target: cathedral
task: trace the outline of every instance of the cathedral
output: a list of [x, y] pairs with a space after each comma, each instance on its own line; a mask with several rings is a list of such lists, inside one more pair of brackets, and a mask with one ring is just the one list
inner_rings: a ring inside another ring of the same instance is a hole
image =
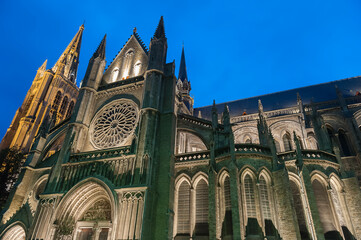
[[361, 239], [361, 76], [229, 102], [194, 108], [190, 81], [187, 74], [184, 47], [182, 51], [178, 77], [175, 72], [175, 62], [166, 63], [168, 45], [162, 16], [148, 47], [143, 42], [135, 29], [126, 43], [111, 63], [106, 68], [106, 35], [102, 40], [90, 59], [79, 89], [76, 84], [78, 63], [84, 26], [82, 26], [54, 66], [47, 69], [46, 62], [39, 68], [32, 85], [1, 143], [0, 148], [15, 147], [26, 153], [26, 160], [7, 202], [0, 215], [0, 240], [124, 240], [128, 239], [157, 240], [167, 239], [182, 240], [230, 239], [255, 240], [302, 240]]

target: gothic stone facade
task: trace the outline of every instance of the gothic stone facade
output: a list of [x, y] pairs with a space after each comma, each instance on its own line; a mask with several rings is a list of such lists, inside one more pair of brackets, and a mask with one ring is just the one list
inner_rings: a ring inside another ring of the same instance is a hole
[[361, 239], [361, 195], [359, 184], [361, 178], [360, 153], [361, 98], [357, 91], [361, 91], [361, 78], [353, 78], [221, 104], [193, 109], [193, 100], [189, 94], [191, 87], [187, 75], [183, 48], [179, 76], [175, 78], [174, 63], [166, 63], [167, 41], [165, 35], [162, 17], [147, 51], [136, 30], [105, 71], [105, 36], [91, 59], [79, 91], [73, 114], [65, 120], [58, 122], [52, 113], [37, 133], [18, 181], [1, 216], [0, 239], [79, 239], [154, 239], [287, 239]]

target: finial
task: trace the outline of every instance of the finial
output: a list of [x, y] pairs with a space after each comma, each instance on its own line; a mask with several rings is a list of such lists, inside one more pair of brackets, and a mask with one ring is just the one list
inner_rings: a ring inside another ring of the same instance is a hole
[[137, 29], [138, 28], [134, 27], [133, 32], [133, 34], [137, 33]]

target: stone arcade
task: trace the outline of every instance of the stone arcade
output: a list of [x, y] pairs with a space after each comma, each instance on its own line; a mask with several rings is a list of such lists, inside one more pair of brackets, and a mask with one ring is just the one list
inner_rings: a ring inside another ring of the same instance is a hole
[[175, 62], [166, 63], [167, 47], [163, 18], [161, 18], [148, 49], [135, 31], [106, 70], [105, 52], [106, 40], [105, 36], [90, 60], [80, 88], [76, 87], [75, 80], [83, 26], [54, 67], [46, 71], [45, 64], [40, 68], [33, 85], [2, 142], [3, 146], [17, 146], [25, 151], [30, 148], [25, 165], [1, 215], [0, 240], [37, 239], [115, 240], [122, 239], [286, 239], [361, 239], [361, 195], [359, 184], [361, 177], [361, 95], [361, 76], [297, 89], [193, 109], [193, 100], [190, 95], [191, 86], [187, 75], [184, 48], [182, 52], [179, 75], [175, 77]]

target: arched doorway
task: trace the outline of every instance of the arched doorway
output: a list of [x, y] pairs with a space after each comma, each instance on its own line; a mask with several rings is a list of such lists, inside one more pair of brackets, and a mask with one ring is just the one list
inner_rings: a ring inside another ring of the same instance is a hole
[[89, 181], [80, 184], [70, 191], [69, 191], [60, 204], [57, 213], [57, 218], [56, 222], [57, 226], [55, 233], [56, 238], [70, 238], [78, 240], [107, 240], [111, 232], [114, 215], [114, 199], [106, 188], [100, 184], [94, 181]]

